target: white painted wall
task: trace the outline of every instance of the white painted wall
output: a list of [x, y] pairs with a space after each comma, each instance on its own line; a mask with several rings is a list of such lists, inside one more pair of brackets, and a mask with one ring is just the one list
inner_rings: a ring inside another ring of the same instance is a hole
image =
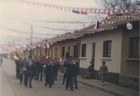
[[[110, 72], [116, 73], [120, 73], [121, 56], [121, 49], [122, 39], [122, 35], [121, 31], [116, 31], [118, 32], [111, 31], [113, 32], [105, 32], [96, 34], [93, 36], [86, 37], [81, 39], [81, 44], [87, 44], [86, 54], [86, 58], [81, 58], [80, 61], [80, 67], [82, 68], [86, 68], [88, 67], [90, 63], [89, 63], [92, 57], [92, 43], [94, 42], [96, 43], [95, 50], [95, 70], [99, 70], [100, 66], [102, 65], [102, 61], [106, 61], [106, 65], [107, 65]], [[103, 58], [103, 41], [107, 41], [105, 40], [112, 40], [111, 56], [111, 58]]]

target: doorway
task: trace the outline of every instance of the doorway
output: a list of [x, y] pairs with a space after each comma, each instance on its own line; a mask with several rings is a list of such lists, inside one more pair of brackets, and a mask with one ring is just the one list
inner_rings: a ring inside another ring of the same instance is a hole
[[96, 43], [94, 41], [92, 44], [92, 52], [91, 50], [92, 54], [91, 59], [93, 67], [93, 71], [94, 70], [95, 58], [95, 49]]

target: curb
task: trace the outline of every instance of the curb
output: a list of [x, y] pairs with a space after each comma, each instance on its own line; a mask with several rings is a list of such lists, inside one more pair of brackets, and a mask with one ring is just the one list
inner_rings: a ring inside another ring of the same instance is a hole
[[[106, 88], [103, 88], [93, 85], [91, 85], [87, 83], [83, 82], [79, 80], [76, 81], [79, 82], [81, 84], [94, 88], [108, 93], [112, 94], [116, 96], [126, 96], [121, 94], [105, 89]], [[62, 75], [58, 74], [58, 76], [63, 77]]]
[[3, 70], [3, 73], [5, 76], [10, 85], [10, 87], [11, 87], [13, 92], [15, 96], [19, 96], [18, 95], [14, 87], [9, 79], [7, 74], [3, 68], [2, 72]]
[[78, 80], [78, 82], [82, 84], [93, 88], [98, 89], [105, 92], [118, 96], [126, 96], [121, 94], [105, 89], [94, 85], [92, 85], [88, 84], [84, 82]]

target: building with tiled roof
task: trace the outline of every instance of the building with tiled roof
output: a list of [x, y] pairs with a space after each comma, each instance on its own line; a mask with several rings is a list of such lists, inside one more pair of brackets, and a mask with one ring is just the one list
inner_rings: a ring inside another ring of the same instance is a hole
[[[40, 47], [39, 45], [34, 51], [34, 55], [41, 56], [42, 54], [53, 58], [57, 57], [58, 58], [62, 58], [61, 64], [63, 64], [66, 58], [65, 56], [67, 51], [68, 52], [70, 56], [75, 57], [80, 59], [80, 74], [84, 74], [85, 73], [87, 68], [90, 64], [91, 59], [93, 61], [94, 77], [96, 79], [100, 79], [99, 74], [98, 76], [99, 69], [102, 63], [102, 61], [105, 61], [107, 66], [109, 70], [109, 74], [106, 81], [109, 82], [121, 85], [130, 87], [135, 89], [139, 89], [139, 37], [139, 23], [140, 17], [139, 13], [134, 15], [125, 15], [120, 17], [116, 17], [104, 20], [99, 22], [98, 29], [96, 24], [80, 30], [76, 30], [76, 31], [72, 33], [68, 33], [64, 34], [39, 42]], [[40, 45], [48, 47], [43, 49]]]

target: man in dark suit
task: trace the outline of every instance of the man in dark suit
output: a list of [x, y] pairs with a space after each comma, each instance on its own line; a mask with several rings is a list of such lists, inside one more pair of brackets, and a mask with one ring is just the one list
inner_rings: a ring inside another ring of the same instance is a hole
[[73, 74], [72, 63], [72, 59], [71, 57], [66, 65], [66, 74], [65, 72], [66, 76], [66, 89], [67, 91], [69, 86], [70, 88], [70, 90], [73, 91]]
[[32, 88], [32, 83], [33, 69], [33, 62], [31, 57], [29, 57], [29, 60], [27, 64], [25, 65], [26, 69], [25, 74], [26, 74], [25, 81], [25, 85], [27, 88], [28, 84], [28, 80], [29, 82], [29, 87]]
[[51, 59], [46, 65], [46, 74], [45, 87], [46, 87], [48, 83], [50, 88], [51, 88], [53, 83], [54, 76], [53, 73], [54, 75], [54, 70], [53, 61]]

